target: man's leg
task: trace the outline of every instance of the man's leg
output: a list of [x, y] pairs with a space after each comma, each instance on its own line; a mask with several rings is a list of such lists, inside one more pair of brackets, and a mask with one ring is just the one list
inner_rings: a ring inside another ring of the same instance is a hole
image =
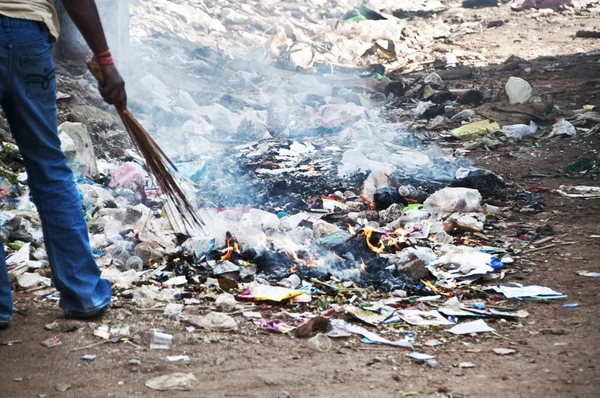
[[10, 30], [12, 44], [10, 85], [3, 104], [13, 134], [23, 157], [28, 175], [28, 182], [43, 225], [44, 238], [55, 285], [61, 294], [60, 305], [68, 315], [79, 316], [91, 315], [110, 305], [111, 289], [109, 281], [100, 278], [100, 271], [92, 256], [83, 212], [71, 171], [66, 164], [66, 158], [60, 147], [60, 141], [57, 134], [56, 97], [56, 85], [52, 52], [45, 26], [39, 23], [12, 19]]
[[[0, 327], [8, 325], [8, 322], [12, 319], [13, 309], [12, 294], [10, 282], [5, 259], [5, 253], [2, 239], [0, 239]], [[5, 97], [9, 80], [9, 72], [10, 68], [9, 55], [9, 47], [8, 49], [9, 39], [8, 30], [4, 25], [4, 17], [0, 16], [0, 103]]]
[[2, 240], [0, 238], [0, 329], [8, 325], [12, 318], [13, 308], [11, 287], [6, 265], [4, 248]]

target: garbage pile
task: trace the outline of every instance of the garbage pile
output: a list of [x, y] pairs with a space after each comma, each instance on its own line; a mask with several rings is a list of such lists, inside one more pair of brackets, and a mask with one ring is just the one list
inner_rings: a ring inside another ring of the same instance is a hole
[[[487, 108], [468, 108], [498, 102], [486, 88], [451, 89], [445, 81], [447, 74], [461, 70], [460, 60], [481, 59], [481, 54], [448, 53], [441, 64], [430, 48], [435, 40], [455, 33], [440, 19], [428, 24], [398, 19], [406, 15], [434, 15], [446, 7], [439, 2], [333, 1], [257, 3], [235, 2], [175, 2], [154, 0], [133, 5], [132, 50], [131, 108], [176, 164], [182, 185], [207, 225], [208, 235], [188, 230], [162, 196], [139, 156], [126, 148], [107, 147], [106, 127], [88, 129], [84, 124], [67, 121], [58, 128], [62, 146], [75, 173], [89, 229], [91, 245], [104, 278], [110, 279], [115, 293], [113, 305], [149, 309], [182, 322], [188, 330], [237, 330], [241, 317], [261, 329], [311, 338], [313, 348], [324, 352], [332, 347], [329, 339], [359, 334], [364, 342], [412, 348], [415, 327], [448, 327], [449, 334], [494, 333], [483, 319], [518, 320], [528, 315], [520, 309], [523, 297], [544, 300], [565, 298], [561, 293], [540, 286], [517, 286], [502, 283], [521, 253], [543, 248], [548, 238], [534, 229], [524, 237], [494, 238], [494, 231], [507, 228], [502, 212], [515, 207], [529, 212], [539, 209], [538, 196], [511, 185], [493, 173], [473, 167], [459, 152], [442, 148], [434, 142], [441, 138], [469, 140], [466, 149], [498, 146], [504, 141], [535, 135], [557, 136], [596, 133], [600, 127], [597, 108], [587, 107], [546, 127], [535, 122], [500, 124], [486, 117]], [[52, 286], [39, 220], [24, 184], [27, 178], [15, 144], [2, 143], [0, 233], [10, 252], [8, 263], [16, 288], [46, 300], [56, 300], [58, 294]], [[531, 101], [536, 89], [516, 76], [505, 83], [506, 106], [522, 105], [548, 122], [556, 108]], [[70, 77], [62, 73], [63, 90], [78, 93], [90, 87], [92, 76]], [[168, 349], [173, 336], [156, 331], [151, 349]], [[389, 71], [416, 72], [398, 79]], [[106, 338], [119, 333], [105, 330], [98, 332]], [[417, 352], [414, 360], [432, 360]], [[377, 333], [358, 324], [378, 326]]]

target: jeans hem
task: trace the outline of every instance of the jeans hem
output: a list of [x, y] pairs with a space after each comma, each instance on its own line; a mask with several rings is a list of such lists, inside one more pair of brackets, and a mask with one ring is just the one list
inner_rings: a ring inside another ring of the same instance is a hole
[[88, 317], [93, 316], [100, 313], [106, 309], [110, 306], [111, 301], [109, 300], [108, 302], [101, 305], [99, 305], [88, 311], [83, 312], [79, 311], [74, 311], [66, 309], [62, 309], [67, 316], [77, 318], [84, 318]]

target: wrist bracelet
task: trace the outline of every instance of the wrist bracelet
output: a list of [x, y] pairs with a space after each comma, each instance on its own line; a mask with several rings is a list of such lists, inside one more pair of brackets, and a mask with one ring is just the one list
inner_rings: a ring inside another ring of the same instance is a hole
[[94, 55], [95, 58], [104, 58], [111, 57], [111, 54], [110, 49], [109, 49], [104, 52], [99, 54]]

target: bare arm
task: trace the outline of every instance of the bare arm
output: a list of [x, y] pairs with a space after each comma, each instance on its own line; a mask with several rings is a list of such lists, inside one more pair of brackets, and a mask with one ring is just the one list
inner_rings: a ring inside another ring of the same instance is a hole
[[[97, 8], [94, 0], [62, 0], [63, 6], [81, 33], [90, 48], [95, 55], [101, 54], [105, 52], [109, 49]], [[124, 88], [125, 84], [118, 71], [114, 65], [100, 65], [105, 80], [104, 85], [100, 85], [99, 89], [105, 101], [116, 106], [118, 110], [125, 110], [127, 103], [126, 93]]]

